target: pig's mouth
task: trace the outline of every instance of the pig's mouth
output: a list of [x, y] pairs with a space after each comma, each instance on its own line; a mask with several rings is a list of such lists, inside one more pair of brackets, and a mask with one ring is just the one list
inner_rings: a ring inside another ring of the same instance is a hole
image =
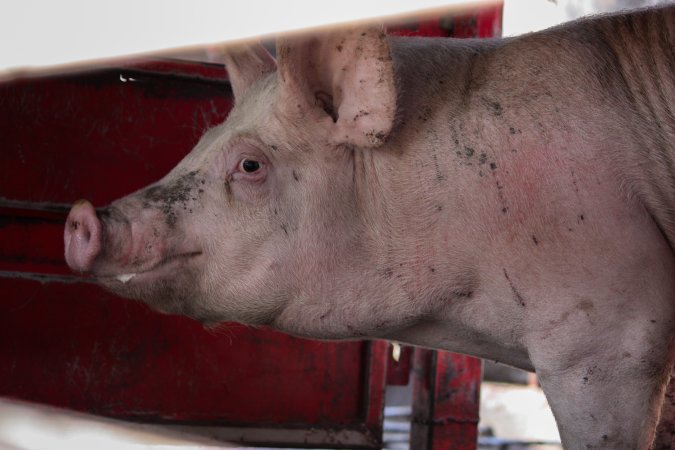
[[124, 285], [131, 283], [135, 283], [146, 282], [170, 276], [179, 267], [185, 264], [189, 261], [201, 255], [202, 251], [192, 251], [183, 253], [175, 254], [164, 258], [148, 268], [132, 271], [120, 271], [116, 273], [103, 273], [95, 274], [96, 278], [103, 283], [108, 285], [120, 283]]
[[66, 260], [71, 269], [76, 272], [90, 275], [104, 287], [121, 296], [143, 300], [151, 303], [161, 310], [191, 312], [186, 309], [190, 304], [186, 299], [195, 295], [198, 273], [196, 260], [200, 260], [203, 250], [193, 243], [177, 242], [167, 248], [168, 240], [166, 236], [162, 237], [156, 228], [145, 228], [153, 231], [150, 235], [139, 233], [134, 238], [129, 221], [122, 217], [100, 220], [90, 202], [82, 200], [76, 203], [69, 213], [64, 231], [64, 251]]

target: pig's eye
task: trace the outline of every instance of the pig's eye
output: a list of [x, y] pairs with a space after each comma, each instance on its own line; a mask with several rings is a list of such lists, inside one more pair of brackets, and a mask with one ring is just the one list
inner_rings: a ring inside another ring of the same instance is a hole
[[242, 172], [249, 173], [253, 173], [257, 172], [260, 168], [261, 166], [261, 162], [250, 159], [244, 159], [240, 162], [239, 167], [239, 168]]

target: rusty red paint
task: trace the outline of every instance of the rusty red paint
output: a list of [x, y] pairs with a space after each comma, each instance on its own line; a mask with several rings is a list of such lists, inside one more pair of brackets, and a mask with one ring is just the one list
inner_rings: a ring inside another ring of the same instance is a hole
[[365, 411], [365, 424], [371, 430], [379, 430], [378, 439], [381, 440], [381, 436], [387, 372], [387, 368], [386, 364], [388, 352], [389, 344], [383, 341], [372, 341], [368, 347], [369, 355], [369, 368], [367, 390], [364, 399], [363, 408]]
[[[220, 68], [219, 77], [205, 78], [202, 69], [191, 69], [185, 64], [176, 65], [172, 74], [167, 74], [167, 62], [161, 61], [159, 73], [150, 72], [151, 63], [143, 64], [143, 71], [136, 68], [113, 68], [80, 75], [21, 80], [0, 85], [0, 122], [4, 133], [3, 146], [13, 150], [0, 153], [1, 196], [6, 199], [67, 204], [85, 195], [96, 205], [103, 205], [164, 175], [191, 149], [207, 128], [223, 121], [233, 104], [225, 70]], [[119, 75], [136, 80], [122, 82]], [[218, 73], [214, 66], [210, 71]]]
[[413, 425], [411, 433], [411, 448], [422, 450], [460, 450], [475, 449], [477, 445], [477, 427], [479, 416], [479, 400], [482, 365], [480, 360], [472, 357], [446, 352], [436, 352], [418, 349], [415, 353], [413, 368], [413, 402]]
[[391, 34], [402, 36], [454, 37], [459, 38], [488, 38], [501, 36], [502, 30], [502, 24], [503, 2], [497, 1], [492, 4], [483, 6], [478, 10], [472, 10], [459, 14], [452, 14], [429, 17], [421, 17], [415, 21], [389, 25], [386, 30]]
[[[43, 284], [28, 280], [3, 280], [3, 292], [8, 296], [1, 302], [0, 327], [0, 394], [108, 416], [155, 422], [272, 426], [287, 424], [373, 429], [375, 437], [379, 428], [377, 406], [383, 403], [376, 385], [383, 387], [381, 359], [368, 357], [372, 346], [366, 343], [344, 345], [301, 340], [267, 330], [256, 330], [229, 324], [216, 331], [205, 331], [197, 323], [178, 317], [157, 315], [140, 304], [115, 298], [92, 285]], [[361, 397], [357, 393], [365, 391], [370, 393]], [[365, 385], [376, 384], [366, 391]], [[348, 392], [354, 395], [336, 395]]]

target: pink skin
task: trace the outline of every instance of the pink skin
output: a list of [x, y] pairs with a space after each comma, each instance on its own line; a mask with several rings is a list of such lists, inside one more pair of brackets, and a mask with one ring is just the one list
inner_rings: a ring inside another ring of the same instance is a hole
[[[231, 50], [226, 60], [237, 104], [225, 123], [209, 131], [190, 154], [165, 178], [96, 212], [87, 201], [74, 205], [64, 231], [66, 259], [73, 270], [94, 275], [104, 286], [123, 296], [139, 299], [162, 311], [183, 314], [206, 323], [231, 321], [270, 326], [295, 335], [328, 339], [376, 337], [470, 354], [537, 371], [557, 419], [565, 448], [649, 448], [675, 350], [675, 265], [672, 175], [672, 120], [658, 109], [674, 92], [671, 73], [645, 85], [645, 74], [614, 72], [614, 68], [667, 67], [673, 44], [649, 43], [653, 28], [675, 23], [675, 7], [619, 19], [609, 16], [510, 40], [485, 42], [386, 38], [378, 28], [336, 30], [308, 39], [289, 37], [277, 41], [278, 65], [260, 45]], [[653, 101], [632, 94], [656, 86]], [[633, 24], [617, 37], [617, 30], [628, 21]], [[641, 110], [655, 114], [645, 122]]]
[[101, 233], [102, 229], [101, 224], [91, 203], [86, 200], [80, 200], [74, 204], [68, 216], [64, 232], [65, 255], [66, 261], [73, 270], [79, 272], [89, 272], [92, 268], [95, 259], [101, 250]]

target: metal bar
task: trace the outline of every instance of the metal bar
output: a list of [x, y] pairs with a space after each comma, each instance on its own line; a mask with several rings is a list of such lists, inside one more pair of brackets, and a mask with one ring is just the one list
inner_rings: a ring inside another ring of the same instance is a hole
[[423, 450], [475, 450], [477, 443], [477, 428], [479, 416], [479, 397], [482, 362], [477, 358], [446, 352], [435, 352], [428, 350], [419, 350], [415, 352], [413, 375], [414, 379], [413, 392], [413, 421], [411, 433], [411, 448]]

